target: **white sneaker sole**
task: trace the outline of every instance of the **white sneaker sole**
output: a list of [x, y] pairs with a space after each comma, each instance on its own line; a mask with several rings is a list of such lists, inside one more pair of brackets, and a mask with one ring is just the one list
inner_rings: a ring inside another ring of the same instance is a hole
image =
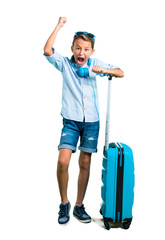
[[91, 221], [91, 219], [84, 220], [80, 220], [78, 217], [73, 214], [74, 217], [79, 221], [83, 223], [90, 223]]

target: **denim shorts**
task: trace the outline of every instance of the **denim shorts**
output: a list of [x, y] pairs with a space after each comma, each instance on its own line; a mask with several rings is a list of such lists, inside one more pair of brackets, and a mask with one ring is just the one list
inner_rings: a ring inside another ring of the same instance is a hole
[[99, 125], [100, 127], [99, 121], [95, 122], [84, 122], [86, 121], [81, 122], [70, 120], [63, 118], [63, 128], [61, 134], [60, 145], [59, 143], [58, 149], [60, 149], [64, 148], [72, 150], [72, 152], [76, 152], [77, 146], [77, 144], [80, 136], [80, 144], [78, 148], [79, 150], [90, 153], [94, 153], [97, 152], [97, 148], [99, 132]]

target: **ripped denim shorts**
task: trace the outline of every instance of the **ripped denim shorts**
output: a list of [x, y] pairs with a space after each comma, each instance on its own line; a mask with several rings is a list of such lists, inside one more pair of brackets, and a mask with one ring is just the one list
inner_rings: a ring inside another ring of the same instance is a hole
[[84, 122], [86, 121], [80, 122], [71, 120], [63, 118], [63, 128], [61, 134], [60, 145], [59, 143], [58, 149], [67, 148], [65, 149], [70, 149], [73, 151], [71, 152], [76, 152], [77, 144], [80, 136], [80, 144], [78, 148], [79, 150], [90, 153], [94, 153], [97, 152], [97, 148], [99, 132], [99, 125], [100, 127], [99, 121], [95, 122]]

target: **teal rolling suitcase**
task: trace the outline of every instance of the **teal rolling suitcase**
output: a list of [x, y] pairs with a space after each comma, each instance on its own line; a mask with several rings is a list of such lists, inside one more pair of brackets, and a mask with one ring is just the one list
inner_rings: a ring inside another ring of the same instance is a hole
[[103, 156], [102, 182], [101, 192], [102, 202], [100, 212], [103, 216], [105, 228], [108, 230], [111, 228], [111, 223], [121, 223], [121, 226], [125, 229], [129, 228], [133, 217], [132, 214], [132, 210], [134, 199], [134, 166], [133, 153], [130, 147], [125, 144], [121, 143], [109, 143], [109, 123], [110, 117], [109, 113], [110, 101], [110, 89], [112, 77], [110, 75], [108, 83], [108, 96], [107, 109], [106, 126], [105, 143]]

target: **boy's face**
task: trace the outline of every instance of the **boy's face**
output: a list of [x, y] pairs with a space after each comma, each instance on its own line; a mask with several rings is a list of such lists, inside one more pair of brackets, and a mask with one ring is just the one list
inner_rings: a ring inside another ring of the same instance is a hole
[[85, 41], [82, 39], [78, 39], [76, 40], [75, 41], [73, 46], [71, 46], [71, 50], [72, 50], [74, 56], [75, 62], [78, 66], [82, 67], [87, 61], [94, 52], [96, 50], [92, 49], [91, 42]]

